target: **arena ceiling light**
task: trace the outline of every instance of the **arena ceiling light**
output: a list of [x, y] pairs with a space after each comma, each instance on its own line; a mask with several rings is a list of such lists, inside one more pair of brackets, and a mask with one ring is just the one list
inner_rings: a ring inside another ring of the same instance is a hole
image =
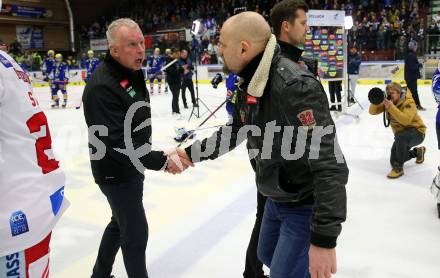
[[350, 30], [353, 26], [353, 20], [352, 16], [345, 16], [344, 26], [346, 30]]

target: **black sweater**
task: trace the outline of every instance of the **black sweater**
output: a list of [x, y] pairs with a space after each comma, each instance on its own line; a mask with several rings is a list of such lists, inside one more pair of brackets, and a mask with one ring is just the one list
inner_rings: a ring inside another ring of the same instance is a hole
[[[176, 62], [165, 70], [166, 74], [166, 80], [168, 84], [172, 84], [172, 85], [181, 83], [181, 75], [183, 72], [183, 68], [179, 65], [179, 61]], [[166, 64], [168, 64], [174, 60], [170, 57], [165, 58]]]
[[[153, 170], [161, 170], [166, 162], [166, 157], [162, 151], [151, 151], [151, 142], [152, 129], [151, 124], [134, 131], [138, 126], [151, 118], [151, 111], [149, 105], [149, 95], [146, 87], [142, 70], [132, 71], [123, 67], [108, 54], [104, 62], [100, 64], [85, 87], [83, 98], [85, 120], [89, 128], [89, 146], [94, 156], [100, 152], [105, 151], [103, 156], [96, 158], [91, 157], [92, 172], [97, 184], [126, 182], [139, 178], [143, 178], [143, 171], [142, 167]], [[116, 150], [117, 149], [126, 149], [126, 142], [130, 146], [132, 142], [134, 150], [148, 143], [150, 152], [138, 159], [131, 157]], [[141, 104], [145, 104], [135, 111], [131, 124], [128, 123], [130, 141], [124, 141], [124, 121], [130, 108], [133, 109], [133, 104]], [[91, 129], [92, 126], [101, 126], [107, 133], [100, 133], [95, 129]], [[137, 170], [132, 161], [141, 166]]]

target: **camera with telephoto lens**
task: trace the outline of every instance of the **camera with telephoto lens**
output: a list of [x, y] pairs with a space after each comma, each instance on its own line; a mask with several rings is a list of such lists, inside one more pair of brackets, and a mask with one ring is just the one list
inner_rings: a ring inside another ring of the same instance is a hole
[[211, 83], [214, 89], [217, 89], [218, 85], [223, 81], [223, 78], [221, 74], [219, 73], [217, 73], [211, 81]]
[[[381, 104], [385, 99], [391, 100], [391, 96], [387, 94], [387, 92], [382, 90], [382, 89], [375, 87], [370, 90], [368, 94], [368, 98], [371, 104], [377, 105]], [[389, 127], [390, 125], [390, 119], [386, 110], [384, 110], [383, 115], [383, 123], [385, 127]]]
[[390, 100], [391, 96], [389, 96], [386, 92], [381, 89], [377, 87], [375, 87], [371, 89], [368, 94], [368, 98], [371, 104], [378, 105], [380, 104], [386, 99]]

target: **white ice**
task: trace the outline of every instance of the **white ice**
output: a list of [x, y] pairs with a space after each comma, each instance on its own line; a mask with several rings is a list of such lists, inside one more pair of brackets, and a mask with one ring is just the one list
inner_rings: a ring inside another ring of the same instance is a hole
[[[427, 111], [420, 113], [428, 128], [426, 139], [423, 143], [427, 148], [426, 159], [423, 165], [416, 165], [413, 160], [405, 164], [405, 175], [397, 180], [387, 180], [386, 175], [390, 169], [389, 155], [393, 139], [392, 130], [383, 126], [381, 116], [368, 115], [367, 93], [371, 86], [358, 86], [357, 96], [365, 111], [357, 105], [350, 108], [351, 113], [360, 114], [360, 122], [348, 116], [335, 117], [340, 144], [348, 162], [350, 174], [347, 186], [348, 198], [348, 217], [338, 242], [338, 278], [440, 278], [440, 221], [437, 217], [435, 201], [428, 190], [439, 163], [435, 127], [435, 115], [437, 111], [429, 87], [419, 87], [421, 100]], [[256, 206], [256, 191], [253, 173], [248, 161], [244, 143], [236, 150], [217, 160], [202, 163], [180, 176], [170, 176], [161, 172], [147, 171], [144, 192], [144, 202], [150, 231], [147, 250], [147, 263], [150, 277], [157, 278], [219, 278], [242, 277], [246, 249], [255, 218]], [[68, 87], [70, 96], [69, 109], [50, 110], [48, 88], [35, 88], [36, 94], [49, 119], [55, 153], [67, 175], [67, 181], [65, 194], [72, 204], [54, 231], [51, 246], [51, 275], [57, 278], [90, 277], [102, 233], [110, 218], [110, 208], [92, 177], [88, 155], [87, 132], [82, 109], [72, 109], [79, 104], [83, 87]], [[171, 93], [151, 97], [153, 112], [153, 144], [156, 149], [167, 149], [177, 145], [173, 140], [175, 127], [194, 128], [207, 114], [187, 122], [191, 109], [183, 111], [185, 120], [177, 121], [171, 117]], [[212, 109], [221, 104], [225, 96], [225, 89], [222, 85], [216, 91], [207, 85], [200, 85], [200, 98]], [[227, 122], [226, 112], [223, 107], [205, 126], [213, 126]], [[113, 273], [118, 277], [127, 277], [120, 252], [116, 260]], [[197, 138], [208, 136], [214, 129], [197, 133]], [[203, 105], [199, 108], [201, 114], [207, 111]]]

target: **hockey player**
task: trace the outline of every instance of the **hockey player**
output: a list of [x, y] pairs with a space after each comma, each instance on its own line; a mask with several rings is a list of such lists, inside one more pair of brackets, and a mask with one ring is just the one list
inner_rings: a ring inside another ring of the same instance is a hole
[[51, 239], [51, 231], [69, 204], [64, 195], [65, 176], [53, 154], [50, 133], [46, 117], [33, 94], [33, 90], [28, 76], [18, 64], [5, 52], [0, 51], [0, 197], [0, 277], [23, 277], [34, 278], [49, 277], [49, 243]]
[[44, 76], [44, 80], [48, 82], [49, 84], [50, 87], [52, 83], [52, 81], [49, 76], [52, 71], [53, 67], [55, 63], [55, 58], [54, 60], [55, 53], [53, 50], [49, 50], [47, 53], [47, 57], [44, 61], [41, 68], [43, 76]]
[[87, 53], [88, 58], [85, 62], [84, 64], [86, 69], [86, 75], [85, 82], [87, 83], [89, 79], [93, 73], [100, 62], [99, 59], [96, 58], [95, 59], [93, 50], [89, 50]]
[[[433, 77], [432, 78], [432, 89], [434, 97], [434, 98], [438, 105], [438, 109], [436, 117], [436, 129], [438, 145], [438, 149], [440, 150], [440, 63], [439, 61], [438, 67], [434, 73]], [[431, 189], [432, 192], [436, 198], [437, 204], [438, 215], [440, 219], [440, 166], [438, 166], [438, 171], [437, 175], [434, 179]]]
[[154, 92], [154, 82], [157, 78], [158, 84], [158, 92], [161, 93], [161, 87], [163, 76], [161, 69], [164, 63], [164, 59], [163, 58], [160, 54], [160, 50], [161, 49], [157, 48], [154, 51], [154, 55], [148, 57], [147, 64], [148, 69], [147, 72], [148, 77], [150, 84], [150, 93], [153, 94]]
[[53, 108], [59, 108], [59, 104], [58, 91], [61, 90], [63, 97], [62, 109], [67, 107], [67, 101], [68, 97], [66, 88], [68, 81], [68, 66], [63, 60], [63, 56], [59, 53], [55, 55], [56, 62], [52, 70], [51, 74], [53, 77], [53, 81], [51, 86], [52, 100], [53, 102], [51, 106]]

